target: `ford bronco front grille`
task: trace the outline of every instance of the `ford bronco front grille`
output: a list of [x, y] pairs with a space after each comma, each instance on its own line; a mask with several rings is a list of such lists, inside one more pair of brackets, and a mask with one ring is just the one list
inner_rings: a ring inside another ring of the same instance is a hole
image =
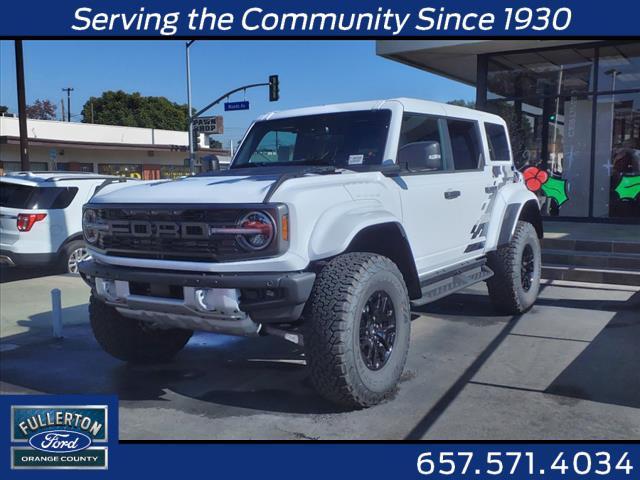
[[96, 223], [102, 226], [97, 240], [92, 246], [102, 253], [114, 256], [153, 259], [210, 262], [229, 261], [248, 258], [261, 258], [272, 256], [280, 251], [281, 243], [278, 238], [274, 239], [272, 246], [260, 252], [249, 252], [243, 248], [237, 235], [228, 232], [237, 227], [239, 219], [248, 212], [257, 208], [270, 214], [279, 226], [281, 216], [279, 212], [285, 206], [273, 205], [268, 207], [264, 205], [233, 207], [218, 206], [132, 207], [86, 205], [96, 212]]

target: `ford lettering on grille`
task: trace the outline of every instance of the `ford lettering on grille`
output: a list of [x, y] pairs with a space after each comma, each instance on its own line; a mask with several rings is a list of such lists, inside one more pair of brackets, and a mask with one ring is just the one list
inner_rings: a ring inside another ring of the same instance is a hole
[[110, 221], [108, 231], [114, 236], [128, 236], [144, 238], [156, 237], [190, 239], [205, 239], [211, 237], [211, 231], [208, 223], [198, 222], [185, 222], [179, 223], [175, 222], [163, 221], [152, 222], [150, 221]]

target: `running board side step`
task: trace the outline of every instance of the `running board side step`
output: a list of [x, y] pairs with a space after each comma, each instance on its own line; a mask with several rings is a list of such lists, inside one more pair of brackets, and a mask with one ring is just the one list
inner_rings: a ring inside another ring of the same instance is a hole
[[486, 264], [486, 259], [483, 259], [466, 265], [460, 266], [448, 272], [439, 273], [430, 278], [425, 279], [421, 283], [422, 297], [411, 302], [411, 306], [420, 306], [432, 302], [448, 295], [485, 280], [491, 277], [494, 273]]

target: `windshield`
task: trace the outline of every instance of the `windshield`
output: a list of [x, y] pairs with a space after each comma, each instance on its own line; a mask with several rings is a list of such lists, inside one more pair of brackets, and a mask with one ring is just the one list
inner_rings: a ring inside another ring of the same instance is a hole
[[359, 166], [373, 166], [382, 164], [391, 115], [390, 110], [370, 110], [314, 115], [256, 122], [243, 142], [231, 168], [243, 168], [255, 166], [324, 165], [350, 169]]

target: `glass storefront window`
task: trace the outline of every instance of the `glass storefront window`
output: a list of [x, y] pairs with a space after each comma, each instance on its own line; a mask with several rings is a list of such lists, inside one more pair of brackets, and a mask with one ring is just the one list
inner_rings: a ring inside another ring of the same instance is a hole
[[[1, 162], [2, 164], [1, 166], [4, 172], [22, 171], [20, 162]], [[48, 162], [30, 162], [31, 167], [31, 171], [48, 171]]]
[[577, 94], [591, 91], [593, 82], [594, 48], [569, 48], [567, 49], [547, 50], [491, 56], [488, 63], [488, 76], [487, 80], [489, 96], [495, 98], [501, 97], [512, 98], [534, 97], [564, 94]]
[[640, 92], [622, 94], [602, 95], [598, 97], [596, 124], [596, 133], [593, 200], [595, 217], [631, 217], [640, 218]]
[[511, 101], [499, 100], [488, 101], [487, 110], [504, 118], [509, 130], [515, 166], [521, 171], [530, 166], [534, 166], [547, 171], [552, 178], [559, 181], [558, 185], [567, 187], [556, 195], [546, 195], [542, 192], [538, 192], [543, 201], [543, 213], [547, 215], [585, 217], [589, 215], [589, 199], [590, 177], [592, 99], [587, 96], [576, 96]]
[[160, 167], [160, 175], [162, 179], [174, 179], [190, 175], [190, 169], [188, 166], [178, 165], [164, 165]]
[[98, 173], [102, 174], [123, 176], [138, 179], [143, 179], [143, 169], [142, 165], [128, 164], [98, 164]]
[[562, 197], [563, 203], [547, 199], [547, 214], [577, 217], [587, 217], [589, 213], [591, 170], [591, 138], [593, 98], [589, 96], [575, 96], [559, 97], [550, 101], [550, 106], [545, 108], [545, 116], [548, 122], [546, 140], [547, 170], [555, 178], [564, 181], [566, 198]]
[[554, 187], [535, 192], [542, 198], [544, 214], [553, 216], [640, 219], [640, 42], [604, 42], [599, 47], [550, 49], [488, 56], [486, 110], [502, 116], [508, 125], [515, 165], [522, 171], [530, 165], [544, 169], [554, 181]]
[[601, 47], [600, 52], [598, 74], [598, 90], [603, 92], [636, 89], [640, 89], [640, 43], [633, 43]]

